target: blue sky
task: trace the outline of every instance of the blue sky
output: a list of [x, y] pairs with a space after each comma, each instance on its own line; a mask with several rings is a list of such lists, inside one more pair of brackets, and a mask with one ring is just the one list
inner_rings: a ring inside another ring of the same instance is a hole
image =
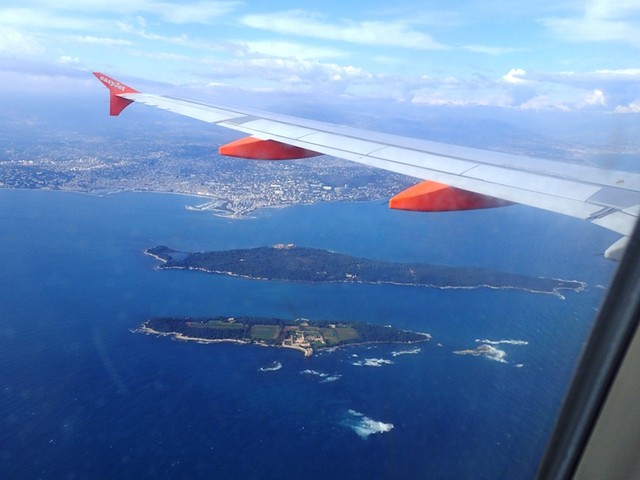
[[325, 98], [369, 99], [414, 105], [483, 106], [523, 110], [600, 111], [632, 115], [640, 113], [640, 0], [566, 0], [515, 2], [508, 0], [452, 0], [448, 2], [413, 0], [400, 3], [368, 0], [310, 2], [288, 1], [187, 1], [174, 4], [155, 0], [56, 0], [5, 0], [0, 8], [0, 78], [6, 91], [20, 91], [95, 87], [86, 72], [98, 70], [140, 85], [140, 79], [179, 86], [192, 91], [243, 91], [272, 95], [312, 95], [319, 101]]

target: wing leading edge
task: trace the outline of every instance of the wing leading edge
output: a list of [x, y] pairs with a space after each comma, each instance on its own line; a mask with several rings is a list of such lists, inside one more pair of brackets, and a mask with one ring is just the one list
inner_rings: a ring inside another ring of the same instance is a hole
[[[245, 133], [256, 139], [296, 147], [293, 151], [306, 152], [303, 156], [325, 154], [425, 180], [429, 180], [454, 187], [467, 193], [478, 194], [478, 198], [489, 198], [532, 206], [586, 220], [624, 236], [605, 251], [605, 257], [615, 259], [621, 257], [640, 210], [640, 175], [628, 172], [614, 171], [452, 145], [369, 131], [245, 108], [209, 104], [166, 96], [141, 93], [101, 73], [93, 73], [110, 90], [110, 114], [117, 115], [133, 101]], [[286, 156], [269, 158], [294, 158], [287, 152]]]

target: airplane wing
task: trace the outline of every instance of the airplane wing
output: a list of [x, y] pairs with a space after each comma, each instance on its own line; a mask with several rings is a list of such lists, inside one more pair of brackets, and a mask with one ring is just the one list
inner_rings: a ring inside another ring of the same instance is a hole
[[583, 219], [623, 235], [604, 252], [607, 258], [620, 259], [640, 211], [640, 174], [610, 170], [471, 148], [369, 131], [245, 108], [209, 104], [167, 96], [142, 93], [103, 74], [93, 73], [110, 90], [110, 115], [117, 115], [133, 101], [245, 133], [251, 136], [219, 148], [222, 154], [259, 159], [290, 159], [325, 154], [429, 181], [418, 184], [393, 198], [389, 204], [394, 208], [429, 211], [454, 210], [495, 206], [507, 203], [519, 203]]

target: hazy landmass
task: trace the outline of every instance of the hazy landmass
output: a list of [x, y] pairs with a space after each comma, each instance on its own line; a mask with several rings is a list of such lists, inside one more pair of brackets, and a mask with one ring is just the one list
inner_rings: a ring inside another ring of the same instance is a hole
[[476, 288], [517, 289], [531, 292], [561, 295], [562, 290], [579, 291], [585, 288], [584, 282], [521, 275], [480, 268], [454, 267], [416, 263], [399, 263], [356, 257], [319, 249], [280, 244], [270, 247], [194, 253], [177, 251], [165, 246], [150, 248], [144, 252], [163, 262], [159, 269], [187, 269], [254, 279], [314, 283], [339, 282], [374, 284], [391, 284], [422, 287], [449, 288]]

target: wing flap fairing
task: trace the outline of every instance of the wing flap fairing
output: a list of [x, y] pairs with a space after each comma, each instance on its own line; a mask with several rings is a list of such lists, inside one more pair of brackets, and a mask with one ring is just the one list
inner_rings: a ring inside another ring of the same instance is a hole
[[467, 210], [497, 207], [512, 204], [504, 200], [474, 193], [431, 181], [426, 181], [413, 186], [394, 196], [389, 202], [389, 207], [393, 209], [429, 212], [437, 212]]
[[259, 160], [288, 160], [312, 157], [322, 155], [319, 153], [272, 140], [263, 140], [253, 137], [245, 137], [240, 139], [219, 147], [219, 153], [222, 155]]

